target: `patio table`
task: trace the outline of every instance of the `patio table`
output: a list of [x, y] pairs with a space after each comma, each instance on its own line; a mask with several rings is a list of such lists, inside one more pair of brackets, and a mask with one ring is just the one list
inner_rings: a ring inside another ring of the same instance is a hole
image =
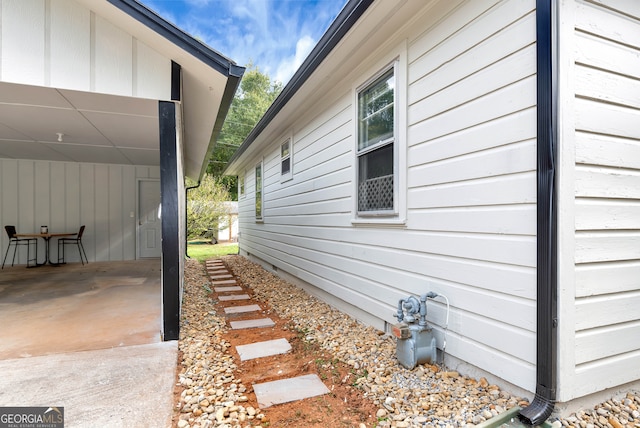
[[19, 233], [15, 235], [16, 237], [35, 238], [42, 238], [45, 242], [45, 259], [43, 263], [38, 263], [36, 254], [36, 265], [31, 267], [37, 267], [45, 265], [48, 263], [53, 266], [59, 266], [61, 263], [55, 263], [50, 260], [50, 242], [51, 238], [57, 238], [73, 236], [78, 235], [74, 232], [75, 233]]

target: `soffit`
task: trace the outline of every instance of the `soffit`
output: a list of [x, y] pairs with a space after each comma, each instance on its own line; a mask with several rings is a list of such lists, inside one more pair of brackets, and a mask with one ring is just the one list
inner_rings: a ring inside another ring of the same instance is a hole
[[[158, 106], [156, 100], [101, 94], [0, 82], [0, 156], [5, 158], [144, 165], [159, 165], [158, 138]], [[62, 134], [59, 142], [58, 132]]]

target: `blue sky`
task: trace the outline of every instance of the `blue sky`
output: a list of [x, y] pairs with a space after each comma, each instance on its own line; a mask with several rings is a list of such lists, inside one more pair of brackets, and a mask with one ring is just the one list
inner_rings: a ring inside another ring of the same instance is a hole
[[246, 66], [251, 62], [258, 67], [260, 71], [285, 84], [300, 65], [348, 0], [138, 0], [167, 20], [240, 65]]

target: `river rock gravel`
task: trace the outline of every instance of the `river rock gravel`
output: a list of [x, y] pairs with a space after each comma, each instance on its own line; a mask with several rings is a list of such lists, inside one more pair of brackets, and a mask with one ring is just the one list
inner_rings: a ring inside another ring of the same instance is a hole
[[[357, 388], [379, 408], [374, 419], [376, 427], [472, 427], [513, 407], [529, 405], [526, 399], [514, 396], [489, 383], [485, 378], [473, 379], [439, 365], [424, 365], [408, 370], [399, 365], [395, 358], [395, 338], [362, 323], [323, 302], [243, 257], [236, 255], [223, 257], [223, 261], [243, 285], [252, 289], [256, 300], [266, 302], [280, 317], [289, 319], [297, 332], [302, 333], [306, 341], [317, 344], [354, 369], [368, 374], [357, 379]], [[234, 374], [236, 366], [228, 350], [230, 345], [222, 337], [226, 320], [213, 311], [205, 292], [211, 289], [203, 264], [189, 259], [185, 268], [185, 287], [183, 300], [178, 384], [182, 389], [177, 397], [174, 426], [186, 428], [259, 426], [262, 420], [269, 427], [268, 413], [247, 405], [246, 388]], [[564, 419], [554, 421], [554, 426], [589, 428], [640, 428], [640, 395], [635, 391], [620, 399], [612, 399], [591, 409], [578, 412]]]

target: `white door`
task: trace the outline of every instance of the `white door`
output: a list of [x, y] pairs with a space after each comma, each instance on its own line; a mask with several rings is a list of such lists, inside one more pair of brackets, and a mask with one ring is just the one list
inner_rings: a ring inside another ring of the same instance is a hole
[[138, 253], [140, 258], [153, 258], [161, 256], [161, 231], [160, 208], [161, 199], [160, 188], [160, 182], [157, 180], [139, 180], [138, 198], [139, 200], [138, 215]]

